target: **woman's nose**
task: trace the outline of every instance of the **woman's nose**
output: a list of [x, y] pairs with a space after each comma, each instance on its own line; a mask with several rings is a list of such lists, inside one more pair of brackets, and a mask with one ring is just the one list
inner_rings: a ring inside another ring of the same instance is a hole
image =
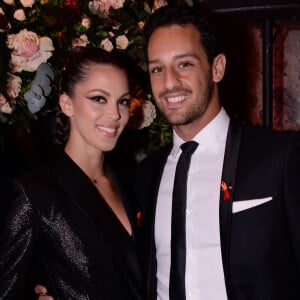
[[113, 120], [117, 120], [121, 118], [121, 115], [119, 109], [118, 104], [114, 104], [116, 103], [112, 104], [111, 104], [108, 109], [108, 114], [109, 118]]

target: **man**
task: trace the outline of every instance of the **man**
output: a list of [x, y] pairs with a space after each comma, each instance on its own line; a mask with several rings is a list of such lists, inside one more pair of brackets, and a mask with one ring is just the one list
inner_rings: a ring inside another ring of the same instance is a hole
[[147, 283], [150, 299], [169, 299], [170, 288], [171, 248], [172, 198], [175, 170], [181, 151], [179, 146], [186, 141], [195, 141], [199, 144], [191, 159], [187, 188], [186, 221], [186, 254], [184, 288], [186, 296], [177, 297], [177, 299], [219, 300], [224, 299], [283, 300], [300, 299], [300, 197], [298, 191], [298, 179], [300, 175], [300, 138], [296, 132], [277, 133], [264, 129], [238, 125], [230, 119], [221, 105], [218, 89], [218, 85], [225, 73], [226, 59], [220, 48], [215, 31], [206, 17], [199, 15], [197, 9], [166, 6], [156, 11], [145, 26], [145, 35], [149, 72], [153, 96], [158, 107], [172, 126], [174, 135], [173, 143], [157, 154], [144, 160], [138, 167], [136, 186], [137, 198], [140, 202], [142, 216], [141, 255], [147, 278]]
[[249, 126], [241, 126], [230, 119], [222, 107], [217, 86], [225, 74], [226, 59], [219, 45], [215, 30], [205, 16], [199, 15], [197, 9], [167, 6], [157, 10], [146, 24], [145, 32], [149, 72], [153, 94], [158, 107], [173, 127], [174, 139], [172, 144], [140, 163], [137, 171], [136, 192], [141, 208], [141, 228], [140, 251], [147, 279], [149, 299], [169, 299], [169, 289], [171, 261], [171, 219], [173, 186], [176, 165], [181, 152], [179, 146], [186, 141], [195, 141], [199, 144], [191, 159], [187, 189], [185, 293], [187, 299], [208, 300], [277, 300], [287, 300], [300, 299], [300, 197], [298, 191], [298, 181], [300, 177], [300, 139], [298, 134], [292, 132], [278, 133]]

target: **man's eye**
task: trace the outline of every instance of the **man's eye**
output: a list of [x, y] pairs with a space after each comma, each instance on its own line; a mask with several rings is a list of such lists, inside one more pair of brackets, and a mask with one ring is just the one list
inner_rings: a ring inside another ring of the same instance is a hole
[[118, 101], [119, 103], [119, 104], [129, 107], [130, 105], [130, 99], [122, 99]]
[[186, 68], [190, 66], [191, 66], [193, 65], [189, 62], [183, 62], [179, 64], [179, 67], [182, 68]]

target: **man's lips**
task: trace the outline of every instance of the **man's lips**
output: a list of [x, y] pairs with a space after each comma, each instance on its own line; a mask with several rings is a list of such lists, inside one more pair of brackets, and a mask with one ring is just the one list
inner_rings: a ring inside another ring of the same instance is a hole
[[178, 103], [182, 102], [188, 98], [188, 96], [186, 95], [182, 95], [178, 96], [167, 96], [163, 97], [167, 102], [172, 103]]

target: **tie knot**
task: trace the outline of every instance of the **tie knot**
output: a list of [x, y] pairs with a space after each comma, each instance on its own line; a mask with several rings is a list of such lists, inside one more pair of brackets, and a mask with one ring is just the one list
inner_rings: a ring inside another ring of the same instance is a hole
[[183, 152], [188, 154], [192, 155], [193, 153], [196, 149], [198, 145], [198, 143], [194, 141], [190, 141], [185, 143], [180, 146]]

